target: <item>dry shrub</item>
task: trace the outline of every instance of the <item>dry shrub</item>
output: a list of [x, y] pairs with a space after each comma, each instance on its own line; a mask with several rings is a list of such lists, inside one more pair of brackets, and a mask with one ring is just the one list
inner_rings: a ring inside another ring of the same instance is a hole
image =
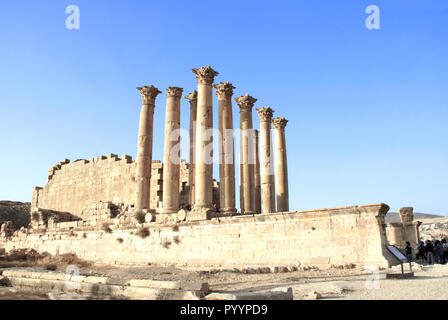
[[150, 234], [150, 232], [148, 228], [146, 227], [142, 227], [144, 228], [140, 228], [137, 233], [141, 238], [145, 238], [149, 236]]
[[179, 231], [179, 227], [177, 224], [172, 227], [172, 231], [177, 232]]
[[83, 233], [83, 238], [87, 238], [87, 234], [85, 233]]
[[22, 249], [18, 250], [11, 250], [5, 257], [6, 262], [0, 266], [3, 267], [42, 267], [48, 270], [54, 270], [57, 268], [64, 268], [69, 265], [76, 265], [79, 267], [88, 267], [92, 265], [92, 263], [81, 259], [77, 257], [75, 253], [67, 253], [59, 255], [51, 256], [48, 252], [40, 253], [33, 249]]
[[55, 264], [56, 266], [63, 267], [70, 265], [76, 265], [79, 267], [87, 267], [91, 265], [91, 262], [86, 261], [77, 257], [76, 254], [72, 253], [66, 253], [54, 256], [49, 256], [43, 259], [42, 258], [42, 263], [47, 264]]
[[125, 241], [121, 238], [117, 238], [117, 240], [119, 243], [123, 243]]
[[37, 221], [39, 221], [39, 213], [37, 212], [33, 212], [32, 215], [32, 220]]
[[163, 245], [164, 248], [168, 249], [171, 245], [171, 241], [167, 240], [165, 240], [162, 245]]
[[27, 250], [25, 249], [16, 249], [9, 251], [5, 256], [5, 260], [8, 261], [23, 261], [27, 260]]
[[144, 212], [140, 211], [137, 211], [134, 216], [137, 221], [142, 224], [143, 223], [145, 222], [145, 216], [146, 216]]
[[179, 244], [181, 242], [178, 236], [175, 236], [173, 239], [173, 240], [175, 244]]
[[110, 228], [110, 224], [108, 223], [103, 223], [102, 228], [106, 233], [112, 233], [112, 229]]
[[57, 268], [56, 264], [46, 264], [45, 266], [44, 264], [44, 269], [46, 270], [53, 271], [57, 269]]

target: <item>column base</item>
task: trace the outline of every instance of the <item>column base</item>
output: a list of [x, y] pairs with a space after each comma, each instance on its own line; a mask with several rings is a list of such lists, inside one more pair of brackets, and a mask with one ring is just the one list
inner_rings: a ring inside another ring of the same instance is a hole
[[228, 215], [233, 215], [237, 213], [238, 212], [236, 208], [221, 208], [220, 211], [221, 214]]
[[176, 213], [166, 214], [159, 213], [156, 217], [155, 222], [158, 223], [169, 224], [173, 224], [177, 223], [177, 211]]
[[258, 214], [254, 211], [252, 212], [244, 212], [243, 215], [253, 215]]
[[164, 215], [168, 215], [176, 213], [177, 215], [177, 212], [181, 209], [167, 208], [163, 208], [159, 210], [159, 214]]
[[215, 216], [216, 216], [216, 210], [213, 208], [203, 207], [199, 207], [195, 206], [191, 211], [187, 212], [186, 217], [186, 221], [194, 221], [205, 220], [209, 220]]

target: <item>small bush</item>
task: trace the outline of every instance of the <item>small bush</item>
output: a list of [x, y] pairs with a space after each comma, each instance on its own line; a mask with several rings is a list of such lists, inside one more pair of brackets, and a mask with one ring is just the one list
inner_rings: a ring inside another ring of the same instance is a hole
[[48, 270], [53, 271], [57, 269], [57, 266], [54, 264], [46, 264], [44, 267], [45, 270]]
[[145, 213], [141, 211], [137, 211], [135, 214], [135, 219], [140, 223], [144, 223], [145, 221]]
[[87, 238], [87, 234], [85, 233], [83, 233], [83, 238], [87, 239], [85, 238]]
[[115, 204], [111, 204], [109, 210], [110, 208], [111, 215], [110, 213], [111, 218], [115, 218], [120, 212], [120, 208]]
[[39, 221], [39, 213], [37, 212], [33, 212], [32, 215], [32, 220], [37, 221], [35, 222]]
[[117, 240], [119, 243], [123, 243], [125, 241], [121, 238], [117, 238]]
[[181, 242], [178, 236], [175, 236], [173, 239], [173, 240], [175, 244], [179, 244]]
[[141, 238], [145, 238], [149, 236], [150, 234], [150, 232], [148, 228], [144, 227], [145, 228], [140, 228], [137, 233]]
[[110, 224], [108, 223], [103, 223], [102, 228], [105, 232], [110, 233], [112, 233], [112, 229], [110, 228]]
[[172, 227], [172, 231], [177, 232], [179, 231], [179, 227], [177, 224]]
[[169, 240], [165, 240], [163, 243], [163, 247], [167, 249], [171, 246], [171, 242]]

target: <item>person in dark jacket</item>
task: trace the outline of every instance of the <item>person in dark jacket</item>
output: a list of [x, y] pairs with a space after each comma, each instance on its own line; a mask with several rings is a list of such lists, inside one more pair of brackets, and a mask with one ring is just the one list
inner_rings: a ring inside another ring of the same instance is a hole
[[418, 260], [420, 259], [422, 262], [426, 261], [425, 252], [425, 245], [423, 241], [419, 241], [418, 246], [418, 250], [416, 258]]
[[443, 264], [443, 251], [441, 242], [438, 240], [437, 239], [434, 245], [434, 251], [435, 259], [436, 263]]
[[434, 264], [434, 248], [432, 242], [429, 240], [426, 241], [425, 249], [426, 259], [428, 264]]
[[410, 242], [406, 242], [406, 256], [409, 262], [412, 262], [413, 260], [412, 246], [411, 246]]
[[443, 264], [446, 264], [448, 260], [448, 244], [446, 240], [447, 239], [442, 239], [441, 244], [442, 244], [443, 256]]

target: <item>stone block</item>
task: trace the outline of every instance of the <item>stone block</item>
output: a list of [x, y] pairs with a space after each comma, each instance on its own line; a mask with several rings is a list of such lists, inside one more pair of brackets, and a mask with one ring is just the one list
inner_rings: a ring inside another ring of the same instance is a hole
[[234, 292], [230, 293], [214, 292], [210, 294], [205, 297], [206, 300], [293, 300], [293, 293], [292, 288], [287, 288], [287, 291], [280, 290], [276, 291], [256, 292], [251, 292], [247, 291], [243, 292]]

